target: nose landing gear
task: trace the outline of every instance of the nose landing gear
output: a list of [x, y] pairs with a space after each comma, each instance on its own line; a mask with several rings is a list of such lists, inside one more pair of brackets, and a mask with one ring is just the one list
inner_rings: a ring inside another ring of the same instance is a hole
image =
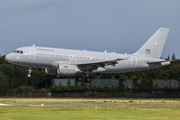
[[26, 75], [29, 77], [31, 77], [32, 67], [30, 67], [28, 71], [30, 72]]

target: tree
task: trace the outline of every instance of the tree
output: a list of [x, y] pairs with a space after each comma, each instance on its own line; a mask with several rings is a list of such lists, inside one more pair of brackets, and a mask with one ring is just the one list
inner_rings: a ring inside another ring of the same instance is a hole
[[172, 58], [172, 60], [176, 60], [175, 53], [173, 53]]
[[169, 54], [167, 60], [170, 60], [170, 56]]
[[67, 86], [71, 86], [70, 79], [68, 79]]
[[1, 57], [0, 55], [0, 65], [6, 63], [5, 56], [3, 56]]
[[30, 85], [36, 88], [37, 89], [39, 84], [40, 84], [44, 83], [45, 80], [47, 75], [44, 70], [45, 69], [33, 69], [32, 75], [29, 79], [28, 77], [28, 85]]
[[116, 78], [114, 79], [119, 79], [119, 74], [117, 72], [114, 77]]
[[167, 79], [168, 78], [168, 74], [166, 70], [161, 70], [161, 71], [158, 76], [157, 78], [160, 79]]
[[6, 64], [1, 64], [0, 67], [0, 71], [4, 74], [2, 75], [6, 75], [12, 78], [13, 77], [15, 76], [14, 65], [8, 64], [4, 63]]
[[138, 89], [136, 90], [141, 91], [148, 91], [148, 92], [152, 90], [153, 88], [153, 83], [152, 79], [148, 79], [145, 78], [141, 79], [141, 83], [139, 85]]
[[130, 78], [125, 74], [127, 73], [120, 73], [119, 76], [119, 80], [124, 80]]
[[8, 89], [8, 85], [9, 86], [7, 81], [1, 71], [0, 74], [0, 91], [6, 91]]
[[77, 80], [74, 80], [75, 85], [77, 88], [78, 84]]
[[81, 87], [86, 87], [86, 83], [84, 79], [83, 79], [81, 83]]

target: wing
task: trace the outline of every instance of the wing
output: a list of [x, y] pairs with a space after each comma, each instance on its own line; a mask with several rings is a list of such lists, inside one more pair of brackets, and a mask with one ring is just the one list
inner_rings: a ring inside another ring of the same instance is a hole
[[91, 71], [99, 69], [97, 68], [99, 67], [106, 68], [104, 67], [110, 65], [115, 66], [118, 62], [116, 61], [124, 60], [124, 58], [119, 58], [117, 59], [107, 60], [101, 61], [87, 62], [80, 63], [76, 63], [76, 64], [80, 70], [84, 71], [88, 71], [86, 70]]

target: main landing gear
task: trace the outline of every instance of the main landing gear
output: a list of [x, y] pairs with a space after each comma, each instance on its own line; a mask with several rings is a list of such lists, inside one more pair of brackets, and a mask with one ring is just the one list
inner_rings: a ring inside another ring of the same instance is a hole
[[30, 72], [26, 75], [29, 77], [31, 77], [32, 67], [30, 67], [28, 71]]
[[[83, 78], [80, 76], [79, 75], [76, 79], [77, 82], [82, 82]], [[91, 83], [91, 78], [90, 77], [86, 77], [85, 80], [86, 83]]]
[[[91, 79], [92, 78], [88, 77], [89, 76], [89, 72], [85, 72], [87, 75], [86, 79], [85, 77], [85, 82], [87, 83], [91, 83]], [[79, 75], [76, 79], [77, 82], [82, 82], [83, 78], [80, 76]]]

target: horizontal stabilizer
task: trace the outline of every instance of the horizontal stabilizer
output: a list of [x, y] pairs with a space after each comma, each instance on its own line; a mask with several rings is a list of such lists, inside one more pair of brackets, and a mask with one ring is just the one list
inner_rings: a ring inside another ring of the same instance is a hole
[[152, 62], [152, 64], [164, 62], [171, 62], [169, 61], [163, 60], [161, 61], [146, 61], [146, 63], [151, 64]]

